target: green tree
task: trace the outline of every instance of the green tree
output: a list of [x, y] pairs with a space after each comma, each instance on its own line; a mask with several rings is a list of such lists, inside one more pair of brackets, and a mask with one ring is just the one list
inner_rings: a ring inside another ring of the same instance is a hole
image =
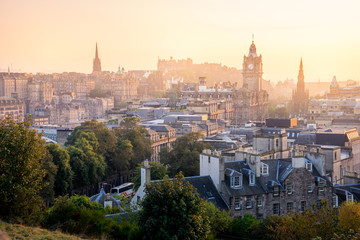
[[74, 174], [71, 168], [70, 163], [70, 156], [67, 150], [63, 148], [62, 148], [57, 144], [48, 144], [47, 147], [49, 153], [52, 157], [52, 162], [55, 164], [57, 168], [57, 172], [55, 176], [54, 190], [56, 196], [69, 194], [68, 193], [71, 191], [72, 187], [73, 176]]
[[47, 151], [46, 152], [46, 153], [43, 160], [42, 159], [43, 164], [42, 166], [46, 173], [43, 181], [45, 184], [44, 188], [41, 191], [41, 195], [43, 199], [49, 202], [52, 202], [55, 196], [54, 185], [55, 187], [55, 181], [56, 175], [58, 171], [58, 167], [54, 164], [52, 155]]
[[211, 233], [213, 234], [224, 233], [228, 233], [230, 230], [232, 219], [229, 212], [218, 208], [211, 202], [206, 201], [206, 210], [205, 215], [209, 218]]
[[38, 219], [42, 204], [40, 193], [44, 185], [43, 180], [46, 173], [44, 169], [42, 161], [46, 152], [45, 141], [41, 140], [41, 135], [35, 130], [30, 129], [32, 123], [31, 119], [21, 122], [16, 122], [9, 117], [0, 121], [0, 215], [3, 217], [19, 217], [28, 222], [39, 220]]
[[90, 97], [93, 98], [97, 98], [95, 97], [102, 98], [109, 97], [111, 96], [111, 92], [106, 90], [104, 90], [100, 88], [96, 88], [90, 91]]
[[129, 118], [125, 118], [120, 124], [119, 128], [115, 129], [115, 133], [118, 139], [118, 143], [122, 141], [126, 140], [130, 141], [131, 145], [132, 145], [133, 153], [128, 163], [129, 169], [135, 169], [137, 165], [146, 159], [150, 158], [152, 151], [151, 142], [146, 136], [146, 129], [138, 125], [139, 119], [135, 117], [131, 117]]
[[97, 121], [98, 120], [85, 121], [81, 126], [75, 128], [71, 135], [69, 136], [65, 145], [66, 146], [74, 145], [81, 132], [91, 132], [95, 134], [97, 140], [99, 145], [95, 151], [100, 155], [104, 157], [106, 162], [107, 162], [109, 167], [108, 169], [110, 174], [117, 170], [111, 164], [115, 158], [114, 153], [116, 149], [116, 139], [115, 135], [113, 131], [107, 128], [105, 124]]
[[251, 237], [250, 232], [250, 226], [259, 222], [256, 218], [248, 214], [245, 214], [243, 218], [235, 218], [232, 222], [231, 230], [234, 235], [240, 236], [245, 239], [249, 239]]
[[74, 145], [69, 146], [67, 149], [69, 153], [70, 157], [70, 163], [71, 167], [74, 172], [73, 186], [77, 188], [87, 186], [91, 184], [99, 182], [104, 177], [105, 173], [106, 164], [102, 156], [96, 153], [96, 151], [99, 145], [94, 133], [90, 132], [81, 132]]
[[197, 132], [191, 132], [177, 139], [176, 140], [173, 145], [173, 148], [170, 152], [166, 149], [160, 151], [160, 162], [167, 166], [168, 166], [169, 175], [172, 176], [176, 175], [178, 172], [182, 171], [185, 176], [195, 176], [199, 175], [199, 156], [202, 151], [206, 148], [212, 149], [213, 147], [198, 140], [205, 137], [201, 133]]
[[[167, 170], [165, 166], [163, 164], [156, 162], [149, 162], [150, 168], [150, 172], [151, 180], [160, 180], [164, 178], [167, 174]], [[141, 163], [136, 169], [136, 175], [133, 177], [132, 182], [134, 183], [135, 187], [135, 189], [138, 189], [140, 187], [141, 181], [141, 165], [142, 167]]]
[[150, 239], [205, 239], [209, 232], [209, 221], [205, 214], [206, 210], [204, 200], [202, 200], [194, 187], [188, 182], [184, 183], [184, 176], [180, 173], [171, 181], [168, 179], [146, 186], [146, 195], [142, 203], [143, 210], [140, 219], [140, 225], [144, 227], [146, 236]]

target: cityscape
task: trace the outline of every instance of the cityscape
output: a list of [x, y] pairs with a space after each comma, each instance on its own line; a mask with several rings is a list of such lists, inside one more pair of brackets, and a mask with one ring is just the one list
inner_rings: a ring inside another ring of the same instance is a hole
[[[294, 3], [278, 0], [271, 4], [267, 2], [231, 1], [168, 2], [160, 0], [151, 4], [144, 1], [103, 3], [92, 1], [83, 8], [84, 1], [45, 4], [38, 0], [32, 4], [20, 0], [15, 2], [5, 1], [0, 12], [0, 26], [8, 24], [9, 35], [5, 34], [0, 63], [0, 240], [17, 239], [360, 239], [360, 75], [358, 63], [360, 37], [353, 29], [360, 19], [356, 10], [357, 2], [351, 1], [353, 7], [326, 1]], [[16, 21], [12, 14], [17, 6], [21, 15]], [[254, 21], [252, 14], [259, 16]]]

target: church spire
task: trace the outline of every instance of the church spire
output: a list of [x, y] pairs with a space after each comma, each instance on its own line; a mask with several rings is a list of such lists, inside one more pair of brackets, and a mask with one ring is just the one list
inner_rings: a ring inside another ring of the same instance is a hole
[[97, 43], [96, 41], [96, 46], [95, 57], [93, 61], [93, 72], [101, 72], [101, 63], [98, 53], [98, 48]]
[[305, 90], [304, 75], [303, 70], [303, 66], [302, 57], [301, 59], [299, 69], [298, 77], [297, 88], [298, 91], [303, 91]]
[[98, 58], [98, 52], [97, 41], [96, 43], [96, 47], [95, 58]]

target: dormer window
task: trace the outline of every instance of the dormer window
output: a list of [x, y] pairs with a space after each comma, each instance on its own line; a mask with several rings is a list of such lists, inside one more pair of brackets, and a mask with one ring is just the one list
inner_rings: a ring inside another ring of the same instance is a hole
[[349, 202], [353, 202], [353, 194], [349, 193], [351, 192], [346, 192], [346, 201]]
[[241, 175], [239, 176], [233, 176], [232, 179], [231, 186], [234, 188], [238, 188], [242, 186], [242, 177]]
[[250, 173], [249, 178], [249, 185], [255, 185], [255, 174], [254, 173]]
[[306, 165], [306, 169], [311, 172], [312, 172], [312, 163], [311, 162], [307, 162]]
[[[268, 165], [264, 163], [261, 163], [260, 169], [261, 175], [268, 175], [269, 173]], [[271, 156], [270, 157], [271, 159]]]

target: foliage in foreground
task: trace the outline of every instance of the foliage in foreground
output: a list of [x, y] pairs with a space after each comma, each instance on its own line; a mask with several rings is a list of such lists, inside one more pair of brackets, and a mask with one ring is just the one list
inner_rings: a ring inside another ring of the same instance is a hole
[[44, 186], [44, 178], [46, 173], [43, 162], [42, 162], [46, 152], [45, 142], [41, 138], [37, 131], [30, 129], [31, 123], [31, 119], [18, 123], [9, 117], [0, 121], [0, 210], [0, 216], [7, 218], [19, 218], [28, 223], [35, 223], [41, 221], [41, 213], [43, 206], [43, 202], [39, 194]]
[[[19, 239], [30, 240], [34, 239], [59, 240], [78, 240], [82, 238], [75, 236], [62, 233], [58, 231], [51, 231], [44, 229], [36, 227], [31, 227], [17, 224], [13, 224], [5, 222], [0, 220], [0, 231], [6, 232], [7, 236], [8, 234], [9, 239]], [[0, 234], [0, 239], [2, 239], [1, 236]]]
[[200, 197], [196, 190], [188, 182], [184, 183], [184, 177], [180, 172], [173, 181], [166, 179], [157, 183], [148, 185], [146, 189], [146, 196], [141, 204], [143, 208], [140, 220], [140, 225], [144, 227], [145, 237], [149, 239], [206, 239], [209, 233], [209, 222], [208, 218], [205, 214], [206, 210], [204, 201]]
[[112, 219], [105, 217], [106, 210], [100, 204], [93, 202], [86, 196], [75, 196], [70, 198], [66, 197], [61, 197], [56, 200], [54, 205], [49, 209], [48, 214], [43, 224], [46, 227], [53, 230], [60, 229], [65, 232], [73, 234], [84, 234], [91, 237], [114, 239], [138, 239], [142, 234], [141, 229], [136, 222], [132, 222], [124, 221], [120, 223]]

